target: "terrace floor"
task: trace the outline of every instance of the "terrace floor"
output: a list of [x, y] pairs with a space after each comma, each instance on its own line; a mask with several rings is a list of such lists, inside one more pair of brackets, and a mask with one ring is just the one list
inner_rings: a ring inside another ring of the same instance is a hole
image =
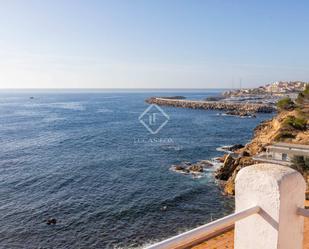
[[[191, 249], [233, 249], [234, 247], [234, 229], [231, 230], [211, 238], [200, 244], [190, 248]], [[304, 234], [303, 249], [309, 249], [309, 218], [305, 218], [304, 225]], [[309, 201], [306, 201], [306, 207], [309, 207]]]
[[[234, 229], [233, 229], [229, 231], [228, 231], [210, 239], [198, 245], [191, 248], [192, 249], [233, 249], [234, 247]], [[304, 237], [303, 245], [303, 249], [309, 249], [309, 218], [305, 218]]]

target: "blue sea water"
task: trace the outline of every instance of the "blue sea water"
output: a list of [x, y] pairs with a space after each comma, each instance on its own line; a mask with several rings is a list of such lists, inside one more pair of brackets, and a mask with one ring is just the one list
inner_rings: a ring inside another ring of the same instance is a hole
[[[231, 213], [234, 206], [234, 199], [223, 195], [213, 177], [213, 170], [208, 171], [203, 177], [197, 179], [187, 175], [178, 174], [169, 170], [171, 165], [185, 161], [194, 161], [213, 158], [223, 154], [215, 149], [223, 145], [248, 142], [256, 125], [263, 120], [270, 118], [270, 114], [259, 114], [256, 119], [243, 119], [235, 117], [217, 115], [218, 111], [212, 111], [162, 107], [163, 111], [170, 117], [167, 123], [157, 134], [152, 134], [140, 123], [138, 118], [148, 106], [144, 101], [149, 96], [182, 95], [192, 99], [201, 99], [219, 92], [213, 91], [163, 92], [86, 92], [81, 91], [69, 92], [62, 91], [44, 92], [0, 92], [0, 248], [136, 248], [171, 236]], [[57, 225], [47, 225], [45, 220], [51, 217], [58, 219]]]

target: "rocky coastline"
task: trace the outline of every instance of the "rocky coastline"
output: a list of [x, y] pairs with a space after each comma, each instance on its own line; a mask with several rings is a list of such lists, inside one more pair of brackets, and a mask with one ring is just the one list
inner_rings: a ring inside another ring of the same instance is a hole
[[[239, 103], [220, 101], [198, 101], [175, 99], [166, 99], [157, 97], [153, 97], [146, 100], [147, 103], [161, 105], [185, 108], [202, 109], [214, 109], [226, 111], [227, 115], [250, 116], [257, 112], [264, 112], [269, 113], [278, 110], [277, 114], [272, 119], [261, 122], [254, 130], [254, 134], [252, 140], [248, 144], [244, 145], [239, 144], [221, 147], [216, 150], [227, 153], [217, 159], [222, 165], [214, 171], [214, 176], [223, 188], [224, 193], [228, 195], [235, 195], [235, 181], [237, 173], [244, 167], [259, 163], [253, 159], [255, 155], [266, 150], [266, 146], [279, 142], [283, 142], [309, 145], [309, 83], [303, 92], [299, 93], [297, 98], [292, 100], [288, 97], [282, 98], [276, 103], [277, 109], [273, 105], [253, 103]], [[170, 170], [184, 174], [190, 174], [196, 176], [203, 173], [205, 169], [212, 166], [205, 159], [194, 164], [187, 162], [182, 163], [178, 165], [172, 165]], [[303, 174], [309, 190], [309, 173], [308, 169], [303, 169], [298, 171]]]
[[[259, 153], [265, 151], [265, 147], [268, 145], [279, 142], [285, 142], [289, 143], [309, 145], [309, 87], [307, 87], [305, 91], [299, 95], [295, 101], [284, 99], [278, 103], [279, 111], [274, 117], [259, 124], [254, 130], [254, 135], [252, 141], [243, 147], [238, 145], [226, 148], [226, 150], [232, 150], [233, 154], [229, 153], [221, 157], [223, 164], [215, 173], [215, 178], [221, 182], [225, 193], [230, 195], [234, 195], [235, 189], [235, 178], [240, 169], [247, 166], [258, 163], [257, 161], [253, 160], [253, 157]], [[307, 183], [307, 188], [309, 185], [309, 181], [308, 172], [303, 169], [298, 172], [302, 173]]]
[[211, 110], [234, 111], [236, 116], [239, 113], [244, 114], [244, 116], [248, 116], [248, 114], [257, 113], [271, 113], [277, 109], [272, 105], [267, 104], [249, 103], [242, 103], [222, 101], [196, 101], [192, 100], [174, 99], [170, 99], [158, 97], [152, 97], [147, 99], [146, 98], [146, 102], [150, 104], [154, 104], [162, 106], [170, 106], [182, 108], [200, 109]]

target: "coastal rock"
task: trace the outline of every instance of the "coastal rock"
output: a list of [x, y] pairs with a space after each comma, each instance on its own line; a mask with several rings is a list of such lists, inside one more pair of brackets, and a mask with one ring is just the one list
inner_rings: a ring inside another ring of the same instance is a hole
[[54, 218], [49, 218], [46, 222], [47, 225], [55, 225], [57, 222], [58, 221]]
[[202, 160], [198, 162], [197, 163], [197, 164], [202, 165], [204, 167], [213, 167], [214, 166], [213, 163], [208, 160]]
[[245, 150], [240, 153], [240, 157], [246, 157], [250, 156], [250, 153], [247, 151]]
[[234, 163], [235, 163], [235, 159], [229, 154], [230, 155], [227, 155], [222, 166], [216, 171], [215, 176], [218, 179], [226, 181], [229, 178], [236, 167]]
[[234, 168], [227, 180], [224, 184], [224, 192], [229, 195], [234, 195], [235, 193], [235, 182], [236, 176], [240, 169], [241, 169], [244, 167], [249, 166], [254, 164], [254, 160], [250, 157], [241, 157], [235, 160], [232, 168]]
[[190, 173], [190, 172], [186, 166], [184, 165], [173, 165], [171, 168], [171, 170], [182, 173], [186, 174]]
[[203, 169], [211, 167], [214, 165], [209, 161], [207, 160], [202, 160], [195, 163], [187, 162], [188, 161], [183, 162], [180, 164], [171, 166], [170, 170], [184, 174], [191, 174], [196, 176], [197, 175], [202, 174], [205, 170]]
[[233, 152], [238, 150], [245, 147], [243, 146], [245, 145], [239, 144], [234, 144], [236, 145], [226, 146], [222, 146], [221, 149], [224, 150]]
[[244, 145], [240, 144], [236, 144], [230, 147], [230, 149], [231, 151], [235, 151], [240, 149], [244, 147]]
[[181, 171], [185, 170], [185, 167], [181, 165], [175, 165], [174, 168], [176, 170]]
[[218, 160], [220, 163], [224, 163], [225, 160], [228, 155], [229, 154], [224, 154], [224, 155], [218, 158]]
[[224, 185], [224, 193], [228, 195], [234, 195], [235, 193], [235, 181], [231, 176], [226, 182]]
[[187, 169], [191, 172], [201, 172], [199, 173], [204, 172], [203, 166], [196, 164], [191, 166]]
[[246, 111], [233, 110], [225, 112], [226, 115], [230, 115], [244, 117], [251, 117], [255, 118], [257, 116], [254, 113]]

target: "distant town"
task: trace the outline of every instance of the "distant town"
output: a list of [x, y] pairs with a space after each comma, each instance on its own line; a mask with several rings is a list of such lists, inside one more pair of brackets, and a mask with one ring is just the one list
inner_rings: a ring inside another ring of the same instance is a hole
[[307, 83], [308, 85], [309, 83], [309, 82], [295, 81], [278, 81], [268, 84], [264, 85], [266, 86], [261, 86], [257, 88], [251, 88], [237, 89], [224, 92], [223, 95], [226, 97], [238, 97], [248, 95], [284, 95], [289, 94], [298, 93], [304, 90]]

